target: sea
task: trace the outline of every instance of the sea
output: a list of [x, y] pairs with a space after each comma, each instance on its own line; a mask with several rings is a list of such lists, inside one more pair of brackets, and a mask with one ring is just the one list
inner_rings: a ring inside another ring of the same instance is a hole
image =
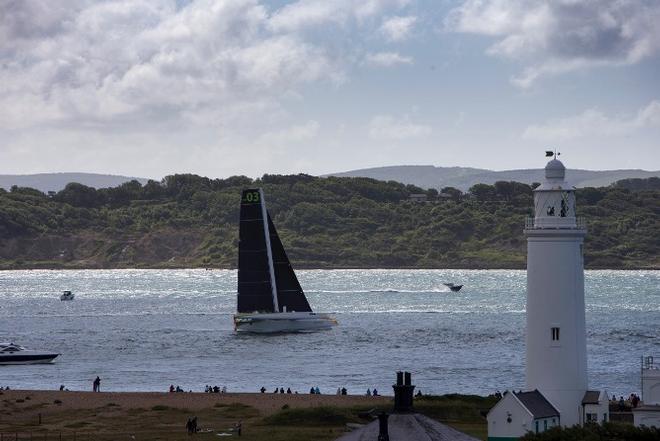
[[[170, 385], [201, 392], [206, 385], [226, 387], [229, 392], [257, 392], [263, 385], [269, 392], [281, 387], [308, 394], [310, 387], [319, 387], [322, 393], [334, 393], [338, 387], [346, 387], [349, 393], [360, 394], [375, 388], [383, 395], [391, 395], [396, 371], [410, 371], [417, 390], [434, 394], [460, 393], [486, 395], [499, 391], [524, 389], [526, 272], [514, 270], [298, 270], [299, 279], [314, 310], [334, 314], [339, 324], [331, 330], [311, 333], [267, 335], [236, 334], [233, 329], [232, 316], [236, 307], [237, 271], [193, 269], [165, 270], [38, 270], [0, 271], [0, 341], [11, 341], [30, 348], [50, 350], [61, 354], [53, 364], [0, 366], [0, 386], [25, 389], [49, 389], [92, 390], [92, 380], [99, 375], [103, 391], [167, 391]], [[655, 355], [660, 361], [660, 271], [585, 271], [589, 387], [604, 389], [617, 396], [640, 392], [641, 356]], [[74, 301], [59, 301], [62, 290], [74, 291]], [[460, 292], [451, 292], [443, 283], [464, 284]]]

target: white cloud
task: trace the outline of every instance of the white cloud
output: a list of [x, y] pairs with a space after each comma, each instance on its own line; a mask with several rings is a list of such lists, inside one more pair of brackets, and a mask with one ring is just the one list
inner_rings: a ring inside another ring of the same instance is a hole
[[316, 120], [310, 120], [303, 124], [294, 125], [284, 129], [268, 132], [260, 136], [257, 143], [261, 145], [284, 145], [288, 143], [304, 141], [317, 137], [321, 125]]
[[277, 31], [298, 31], [306, 29], [314, 29], [323, 24], [331, 23], [342, 26], [352, 21], [360, 23], [369, 18], [376, 16], [389, 9], [397, 10], [408, 4], [409, 0], [298, 0], [274, 12], [270, 21], [270, 26]]
[[593, 67], [632, 64], [656, 54], [660, 49], [660, 2], [652, 0], [466, 0], [451, 11], [445, 21], [445, 27], [451, 31], [486, 35], [498, 39], [487, 51], [491, 55], [522, 61], [528, 67], [511, 81], [521, 87], [530, 87], [538, 78]]
[[638, 111], [635, 115], [621, 116], [608, 116], [596, 108], [589, 109], [580, 114], [563, 119], [553, 120], [546, 123], [527, 127], [523, 133], [523, 138], [547, 141], [565, 140], [586, 137], [622, 136], [631, 134], [641, 129], [652, 127], [660, 127], [660, 101], [654, 100]]
[[431, 127], [426, 125], [414, 123], [406, 116], [400, 118], [396, 118], [390, 115], [376, 115], [371, 120], [369, 124], [369, 136], [374, 139], [378, 139], [401, 140], [428, 136], [432, 131]]
[[402, 56], [398, 53], [394, 52], [380, 52], [376, 53], [367, 54], [365, 58], [365, 62], [370, 65], [377, 66], [383, 66], [388, 67], [397, 65], [402, 64], [412, 64], [413, 60], [411, 57]]
[[390, 41], [402, 41], [409, 37], [412, 31], [413, 26], [418, 19], [414, 16], [396, 16], [387, 19], [383, 22], [380, 28], [380, 32]]
[[[59, 2], [27, 0], [0, 2], [0, 128], [13, 130], [45, 125], [56, 127], [144, 126], [151, 124], [202, 124], [234, 126], [234, 117], [245, 114], [244, 109], [271, 109], [306, 84], [320, 82], [338, 84], [344, 81], [347, 66], [356, 61], [351, 51], [338, 52], [322, 40], [307, 37], [299, 32], [301, 27], [335, 23], [348, 16], [358, 27], [360, 21], [392, 9], [397, 10], [407, 2], [400, 0], [381, 0], [299, 1], [270, 12], [257, 0], [194, 0], [178, 8], [172, 0], [72, 0], [62, 7]], [[405, 56], [388, 62], [407, 62]]]

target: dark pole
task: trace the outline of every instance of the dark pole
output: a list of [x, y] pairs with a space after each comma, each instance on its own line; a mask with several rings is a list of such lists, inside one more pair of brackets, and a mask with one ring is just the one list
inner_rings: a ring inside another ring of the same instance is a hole
[[385, 412], [381, 412], [378, 416], [379, 422], [379, 430], [378, 441], [389, 441], [388, 426], [388, 419], [389, 415]]

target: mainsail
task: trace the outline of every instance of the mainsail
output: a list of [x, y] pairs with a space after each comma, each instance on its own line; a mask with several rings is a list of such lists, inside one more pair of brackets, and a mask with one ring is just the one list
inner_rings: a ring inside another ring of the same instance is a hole
[[285, 306], [287, 311], [308, 312], [312, 311], [288, 258], [269, 214], [267, 214], [274, 271], [277, 289], [277, 297], [280, 310], [284, 311]]
[[237, 309], [239, 313], [264, 312], [282, 312], [286, 311], [311, 312], [311, 308], [298, 281], [271, 219], [266, 209], [262, 189], [248, 189], [243, 191], [241, 199], [239, 236], [238, 289], [238, 302]]
[[275, 312], [275, 308], [273, 296], [273, 286], [270, 269], [271, 266], [266, 241], [266, 232], [267, 224], [264, 220], [264, 211], [262, 207], [262, 193], [260, 189], [249, 189], [242, 192], [240, 211], [239, 236], [238, 283], [238, 300], [237, 309], [238, 313], [259, 312]]

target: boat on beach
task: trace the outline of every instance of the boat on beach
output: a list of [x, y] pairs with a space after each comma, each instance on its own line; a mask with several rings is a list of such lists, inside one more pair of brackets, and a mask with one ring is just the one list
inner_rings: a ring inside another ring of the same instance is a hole
[[237, 312], [234, 316], [234, 327], [237, 332], [265, 333], [306, 332], [328, 329], [337, 323], [332, 316], [313, 312], [292, 267], [270, 216], [266, 208], [263, 190], [258, 188], [243, 190], [241, 198], [239, 233], [239, 250]]
[[28, 349], [14, 343], [0, 343], [0, 365], [29, 364], [51, 363], [59, 354], [50, 352]]

